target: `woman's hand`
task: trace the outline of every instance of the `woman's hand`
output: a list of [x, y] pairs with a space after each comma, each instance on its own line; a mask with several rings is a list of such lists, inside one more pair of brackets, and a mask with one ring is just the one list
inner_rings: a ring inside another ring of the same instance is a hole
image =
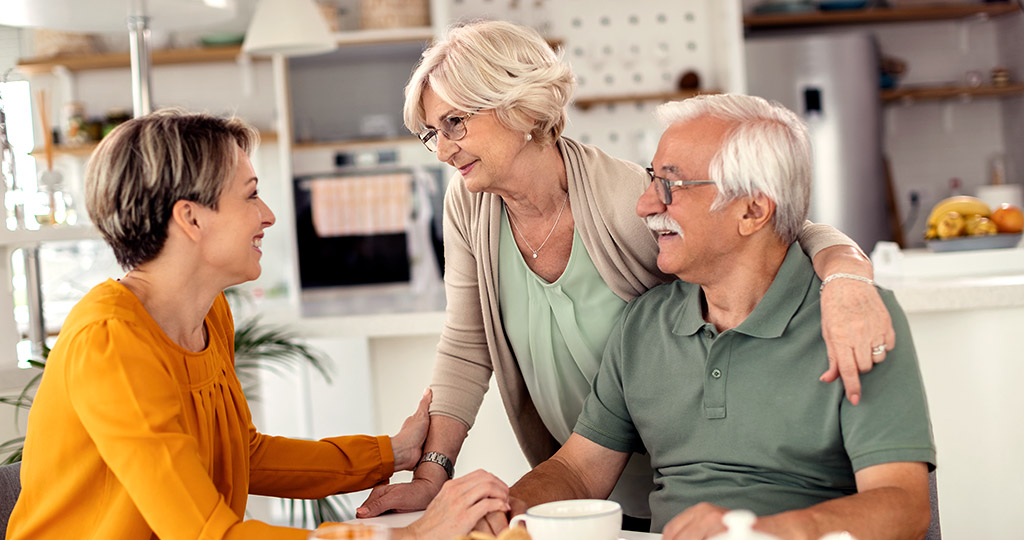
[[406, 483], [379, 485], [373, 488], [367, 499], [356, 511], [356, 517], [361, 518], [375, 517], [387, 511], [404, 512], [411, 512], [425, 509], [438, 493], [444, 484], [444, 480], [436, 482], [427, 478], [414, 478], [411, 482]]
[[422, 455], [422, 448], [427, 435], [430, 422], [428, 411], [432, 396], [431, 390], [426, 388], [416, 411], [404, 421], [399, 432], [391, 438], [392, 447], [395, 461], [395, 470], [410, 470], [416, 467]]
[[[847, 397], [853, 405], [859, 403], [861, 392], [859, 374], [869, 372], [876, 363], [885, 360], [885, 352], [895, 347], [895, 335], [889, 313], [876, 288], [871, 284], [851, 278], [840, 278], [829, 281], [821, 293], [822, 333], [827, 347], [829, 367], [819, 380], [831, 383], [841, 376]], [[814, 263], [817, 274], [826, 277], [839, 273], [853, 274], [867, 278], [874, 276], [871, 263], [858, 254], [851, 255], [847, 246], [836, 246], [822, 250], [815, 258]]]
[[504, 513], [509, 511], [509, 493], [508, 486], [492, 474], [482, 470], [478, 470], [459, 478], [446, 482], [437, 497], [431, 502], [423, 516], [407, 527], [393, 531], [393, 540], [446, 539], [467, 533], [473, 529], [475, 525], [487, 515], [496, 512]]

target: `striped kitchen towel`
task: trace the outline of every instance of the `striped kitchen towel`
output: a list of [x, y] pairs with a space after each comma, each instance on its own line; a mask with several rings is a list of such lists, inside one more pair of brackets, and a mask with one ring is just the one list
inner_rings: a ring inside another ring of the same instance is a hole
[[412, 176], [409, 172], [392, 174], [323, 178], [312, 179], [308, 182], [311, 198], [313, 227], [319, 237], [388, 234], [405, 232], [410, 222], [412, 199]]

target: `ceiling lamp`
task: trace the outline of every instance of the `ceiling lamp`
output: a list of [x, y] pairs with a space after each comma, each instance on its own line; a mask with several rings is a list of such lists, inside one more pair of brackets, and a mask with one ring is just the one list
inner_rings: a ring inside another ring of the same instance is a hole
[[330, 31], [327, 23], [313, 0], [260, 0], [256, 7], [242, 46], [243, 52], [255, 55], [269, 55], [298, 56], [320, 54], [332, 51], [338, 46]]

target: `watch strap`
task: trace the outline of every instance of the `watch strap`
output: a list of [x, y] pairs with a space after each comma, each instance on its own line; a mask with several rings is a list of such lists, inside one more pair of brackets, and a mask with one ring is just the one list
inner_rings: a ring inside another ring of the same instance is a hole
[[454, 466], [451, 460], [443, 454], [431, 451], [424, 454], [421, 459], [420, 463], [428, 462], [440, 465], [445, 471], [447, 473], [448, 479], [452, 479], [454, 475]]

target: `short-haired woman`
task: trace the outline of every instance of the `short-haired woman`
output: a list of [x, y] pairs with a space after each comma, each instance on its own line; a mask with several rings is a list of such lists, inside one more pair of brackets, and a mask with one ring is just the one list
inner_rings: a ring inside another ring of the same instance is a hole
[[[275, 223], [274, 215], [258, 195], [257, 180], [248, 156], [257, 143], [256, 131], [239, 121], [167, 109], [127, 122], [102, 140], [86, 171], [87, 210], [127, 274], [119, 280], [109, 280], [95, 287], [73, 308], [50, 355], [30, 414], [21, 472], [22, 490], [6, 531], [8, 539], [305, 539], [309, 532], [243, 520], [249, 493], [294, 498], [319, 498], [338, 493], [366, 489], [388, 479], [395, 470], [410, 470], [418, 463], [428, 424], [429, 391], [395, 437], [347, 436], [311, 441], [268, 436], [256, 431], [234, 369], [234, 327], [223, 289], [259, 277], [263, 230]], [[485, 512], [505, 510], [506, 487], [489, 475], [478, 472], [452, 484], [418, 523], [394, 533], [393, 538], [448, 537], [468, 531]]]

